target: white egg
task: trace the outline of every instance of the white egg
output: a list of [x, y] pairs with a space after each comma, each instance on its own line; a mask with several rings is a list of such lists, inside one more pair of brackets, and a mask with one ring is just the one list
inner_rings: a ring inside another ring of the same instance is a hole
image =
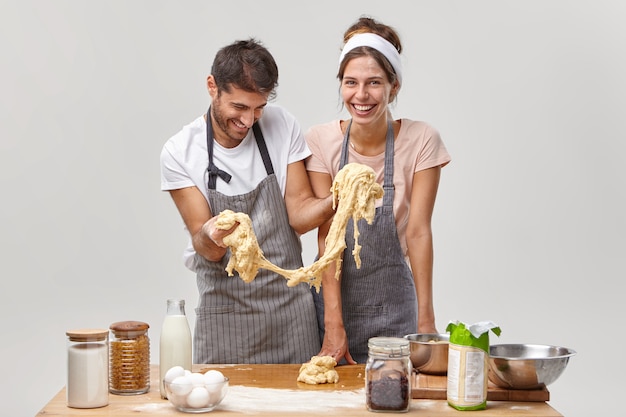
[[180, 366], [174, 366], [167, 371], [164, 376], [164, 381], [170, 382], [174, 380], [176, 377], [183, 376], [185, 372], [185, 370]]
[[201, 387], [194, 387], [187, 397], [187, 404], [192, 408], [202, 408], [208, 406], [210, 397], [208, 391], [204, 387], [200, 386]]
[[205, 382], [204, 374], [200, 373], [193, 373], [188, 376], [187, 377], [194, 387], [199, 386], [204, 386]]
[[185, 404], [187, 394], [183, 395], [177, 395], [172, 392], [170, 390], [167, 397], [173, 405], [174, 404]]
[[193, 387], [193, 385], [187, 376], [180, 376], [175, 378], [169, 383], [170, 391], [174, 394], [178, 396], [184, 396], [190, 393]]
[[210, 400], [209, 400], [211, 404], [215, 404], [220, 401], [223, 395], [223, 390], [227, 389], [223, 386], [207, 386], [209, 393]]
[[220, 383], [224, 381], [224, 376], [220, 371], [214, 370], [208, 370], [204, 375], [204, 383], [207, 384], [213, 384]]

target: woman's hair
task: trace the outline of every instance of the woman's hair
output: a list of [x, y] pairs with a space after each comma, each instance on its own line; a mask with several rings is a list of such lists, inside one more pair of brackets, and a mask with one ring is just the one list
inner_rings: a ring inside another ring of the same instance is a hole
[[278, 67], [271, 53], [257, 40], [251, 39], [237, 41], [220, 49], [217, 53], [212, 65], [211, 72], [218, 88], [218, 95], [221, 91], [230, 92], [231, 85], [249, 92], [268, 94], [268, 99], [274, 98], [276, 94], [275, 90], [278, 85]]
[[[402, 45], [398, 33], [391, 27], [381, 23], [369, 17], [364, 16], [359, 19], [344, 32], [344, 45], [353, 35], [364, 33], [372, 33], [380, 36], [388, 41], [395, 47], [399, 54], [402, 52]], [[367, 46], [361, 46], [353, 49], [348, 52], [340, 63], [337, 78], [341, 81], [343, 77], [347, 63], [351, 60], [358, 57], [369, 56], [376, 60], [384, 71], [391, 85], [397, 81], [397, 75], [388, 59], [382, 53], [375, 49]]]

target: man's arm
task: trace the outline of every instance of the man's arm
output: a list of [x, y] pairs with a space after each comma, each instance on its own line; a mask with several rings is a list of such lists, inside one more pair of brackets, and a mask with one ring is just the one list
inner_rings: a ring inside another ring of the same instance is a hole
[[304, 161], [301, 160], [288, 165], [285, 197], [285, 201], [289, 217], [290, 224], [297, 233], [303, 234], [321, 225], [333, 216], [334, 212], [332, 205], [332, 199], [329, 186], [328, 196], [323, 198], [316, 198], [312, 190], [305, 166]]
[[196, 186], [170, 191], [170, 194], [191, 236], [193, 246], [196, 252], [210, 261], [216, 262], [221, 260], [226, 252], [226, 247], [223, 243], [222, 238], [230, 233], [233, 229], [226, 231], [214, 228], [214, 223], [216, 218], [212, 214], [208, 204]]

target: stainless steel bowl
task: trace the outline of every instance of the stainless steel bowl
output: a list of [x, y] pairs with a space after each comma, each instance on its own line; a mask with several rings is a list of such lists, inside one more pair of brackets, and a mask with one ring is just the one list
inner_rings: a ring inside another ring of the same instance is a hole
[[425, 333], [415, 333], [403, 336], [410, 341], [410, 358], [414, 368], [420, 372], [425, 374], [442, 375], [447, 375], [449, 339], [449, 334]]
[[526, 344], [499, 344], [490, 346], [489, 365], [488, 377], [491, 382], [500, 387], [510, 389], [539, 389], [552, 383], [559, 378], [565, 369], [570, 358], [577, 353], [573, 350], [568, 348], [548, 345]]

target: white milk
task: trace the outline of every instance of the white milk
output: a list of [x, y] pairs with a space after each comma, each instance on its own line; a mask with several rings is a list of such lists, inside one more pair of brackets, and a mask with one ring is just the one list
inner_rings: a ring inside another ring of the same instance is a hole
[[182, 314], [174, 315], [169, 314], [165, 317], [161, 332], [160, 341], [160, 360], [159, 364], [160, 382], [160, 392], [162, 398], [166, 398], [165, 389], [163, 383], [163, 379], [166, 372], [173, 366], [181, 366], [186, 370], [192, 370], [192, 349], [191, 334], [186, 315]]

